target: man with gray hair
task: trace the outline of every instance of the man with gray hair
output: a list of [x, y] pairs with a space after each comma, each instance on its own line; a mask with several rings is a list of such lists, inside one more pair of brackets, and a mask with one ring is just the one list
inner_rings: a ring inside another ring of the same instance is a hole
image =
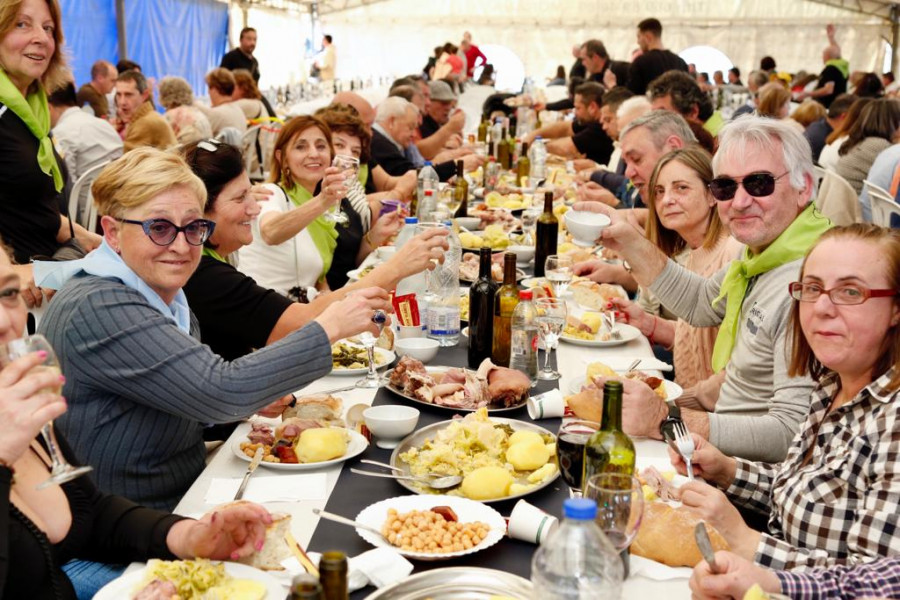
[[661, 439], [681, 420], [691, 432], [709, 440], [726, 454], [769, 462], [783, 461], [796, 430], [808, 411], [813, 382], [808, 379], [787, 376], [787, 331], [791, 299], [786, 288], [798, 277], [803, 256], [812, 243], [833, 224], [814, 210], [812, 200], [814, 180], [810, 147], [801, 134], [784, 122], [749, 116], [727, 124], [720, 135], [720, 147], [712, 163], [715, 177], [708, 187], [722, 220], [737, 240], [747, 245], [736, 260], [708, 279], [689, 272], [664, 255], [626, 216], [597, 203], [579, 202], [574, 209], [608, 213], [613, 223], [602, 233], [603, 244], [617, 251], [630, 266], [637, 281], [651, 290], [667, 308], [696, 327], [720, 326], [713, 354], [713, 369], [724, 372], [724, 380], [717, 393], [707, 393], [702, 384], [686, 390], [671, 409], [643, 382], [624, 380], [623, 427], [627, 433]]
[[[416, 167], [405, 154], [405, 150], [413, 141], [413, 136], [418, 123], [418, 110], [413, 104], [401, 97], [391, 96], [379, 104], [376, 112], [371, 147], [372, 159], [390, 175], [401, 176]], [[433, 165], [441, 181], [448, 181], [455, 173], [455, 166], [452, 160]], [[467, 171], [475, 170], [482, 162], [481, 158], [473, 153], [462, 158]]]

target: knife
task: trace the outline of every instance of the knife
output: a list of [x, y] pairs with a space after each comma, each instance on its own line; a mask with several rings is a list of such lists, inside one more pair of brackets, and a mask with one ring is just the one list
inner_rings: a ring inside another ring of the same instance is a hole
[[716, 563], [712, 546], [708, 533], [706, 529], [705, 522], [701, 521], [695, 525], [694, 531], [695, 539], [703, 557], [709, 565], [711, 573], [715, 574], [719, 574], [719, 569]]
[[248, 483], [251, 476], [258, 466], [262, 459], [263, 455], [263, 448], [261, 444], [255, 452], [252, 460], [234, 497], [235, 501], [242, 498]]

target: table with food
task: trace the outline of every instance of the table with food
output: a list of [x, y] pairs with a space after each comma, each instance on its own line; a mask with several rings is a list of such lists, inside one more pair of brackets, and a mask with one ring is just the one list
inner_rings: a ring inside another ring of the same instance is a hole
[[[581, 232], [576, 220], [565, 217], [572, 199], [563, 167], [552, 171], [562, 184], [542, 190], [514, 189], [503, 182], [493, 191], [475, 190], [466, 219], [454, 220], [462, 252], [459, 269], [459, 310], [463, 327], [472, 318], [469, 285], [478, 286], [482, 248], [489, 248], [490, 277], [499, 284], [515, 266], [514, 287], [532, 292], [537, 305], [553, 300], [568, 307], [557, 326], [551, 366], [558, 370], [557, 379], [546, 379], [485, 359], [474, 364], [465, 329], [457, 344], [432, 348], [421, 342], [428, 332], [425, 316], [411, 321], [408, 304], [398, 309], [370, 352], [364, 340], [350, 339], [333, 344], [333, 373], [296, 392], [294, 401], [280, 419], [257, 417], [238, 425], [176, 508], [178, 514], [196, 516], [238, 496], [263, 504], [276, 518], [263, 549], [241, 564], [218, 565], [192, 560], [132, 567], [106, 598], [168, 578], [182, 598], [284, 598], [294, 576], [305, 571], [317, 575], [333, 550], [349, 557], [350, 598], [451, 598], [453, 592], [472, 592], [467, 598], [532, 598], [532, 559], [563, 519], [563, 505], [581, 487], [585, 448], [601, 420], [602, 390], [592, 382], [595, 375], [640, 378], [670, 401], [681, 389], [662, 375], [670, 367], [654, 358], [648, 341], [637, 329], [615, 321], [606, 309], [610, 298], [627, 296], [621, 288], [570, 276], [561, 281], [556, 275], [567, 264], [602, 255], [593, 245], [597, 230], [592, 222]], [[672, 488], [683, 480], [670, 465], [665, 443], [636, 438], [633, 453], [643, 519], [633, 525], [629, 573], [622, 585], [622, 598], [646, 598], [661, 591], [674, 599], [689, 597], [687, 567], [700, 559], [693, 537], [694, 520], [670, 500]], [[564, 258], [559, 269], [534, 268], [541, 256], [541, 207], [551, 206], [559, 241], [553, 240], [553, 254]], [[352, 276], [358, 277], [389, 253], [374, 253]], [[362, 377], [381, 387], [357, 387]], [[217, 586], [226, 591], [203, 595]], [[714, 544], [723, 542], [713, 530]]]

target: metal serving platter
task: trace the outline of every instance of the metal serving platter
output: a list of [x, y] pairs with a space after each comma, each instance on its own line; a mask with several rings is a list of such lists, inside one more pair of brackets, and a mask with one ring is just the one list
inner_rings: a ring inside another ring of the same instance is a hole
[[[400, 455], [414, 447], [421, 447], [427, 439], [434, 438], [439, 431], [449, 426], [452, 421], [442, 421], [417, 430], [402, 440], [394, 450], [390, 459], [391, 466], [399, 468], [405, 476], [412, 473], [408, 464], [400, 460]], [[522, 430], [535, 432], [551, 436], [555, 442], [556, 437], [553, 433], [546, 429], [530, 422], [497, 417], [490, 417], [491, 421], [497, 424], [506, 424], [516, 431]], [[554, 482], [559, 476], [558, 464], [555, 474], [523, 493], [482, 501], [487, 504], [522, 498], [546, 487]], [[397, 483], [416, 494], [430, 494], [424, 490], [428, 487], [419, 488], [412, 482], [405, 480], [397, 480]], [[515, 479], [515, 483], [527, 484], [526, 478], [532, 472], [525, 472], [525, 474]], [[556, 464], [556, 455], [549, 460]], [[437, 492], [430, 495], [441, 495]]]
[[531, 600], [533, 595], [532, 584], [526, 579], [503, 571], [473, 567], [448, 567], [435, 569], [420, 573], [381, 589], [368, 596], [367, 600], [488, 600], [494, 596], [501, 596], [519, 600]]
[[[463, 413], [474, 412], [478, 408], [460, 408], [436, 404], [428, 402], [407, 394], [392, 384], [388, 382], [386, 389], [412, 402], [457, 413]], [[527, 402], [528, 393], [522, 399], [510, 406], [488, 405], [487, 409], [489, 413], [505, 412], [515, 410], [525, 406]], [[443, 366], [426, 366], [426, 372], [429, 374], [442, 374], [448, 370], [457, 367]], [[389, 379], [393, 370], [385, 372], [385, 376]], [[472, 369], [466, 369], [468, 372]]]

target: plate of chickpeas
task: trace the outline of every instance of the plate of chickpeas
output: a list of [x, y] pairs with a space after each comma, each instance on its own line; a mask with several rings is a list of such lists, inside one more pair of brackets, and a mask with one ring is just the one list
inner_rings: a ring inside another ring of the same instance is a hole
[[357, 521], [382, 531], [382, 537], [373, 532], [357, 529], [357, 533], [366, 541], [377, 547], [391, 547], [407, 558], [426, 561], [442, 560], [477, 552], [495, 544], [506, 534], [506, 522], [496, 510], [482, 503], [459, 497], [438, 497], [423, 495], [412, 495], [387, 499], [368, 506], [356, 516]]

